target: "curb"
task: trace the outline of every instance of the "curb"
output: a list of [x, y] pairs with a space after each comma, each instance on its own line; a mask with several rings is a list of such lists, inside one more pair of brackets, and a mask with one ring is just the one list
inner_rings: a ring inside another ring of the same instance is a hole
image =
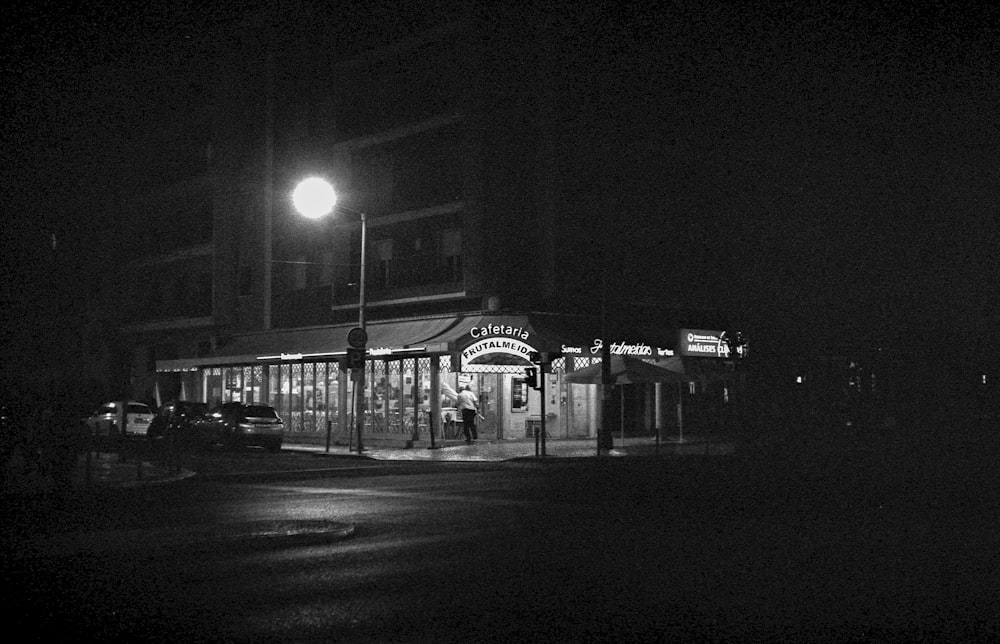
[[353, 524], [320, 520], [262, 520], [237, 523], [165, 529], [147, 529], [65, 533], [32, 539], [24, 543], [16, 556], [30, 558], [39, 557], [46, 558], [72, 556], [83, 553], [182, 550], [259, 550], [324, 545], [352, 537], [356, 531]]
[[288, 546], [321, 545], [353, 536], [355, 532], [354, 524], [321, 520], [280, 520], [276, 521], [259, 521], [243, 522], [238, 524], [212, 527], [187, 533], [184, 540], [185, 545], [205, 543], [228, 543], [232, 545], [284, 547]]
[[150, 475], [145, 475], [149, 478], [125, 481], [117, 483], [109, 483], [91, 482], [90, 487], [112, 487], [128, 488], [141, 487], [172, 483], [187, 479], [196, 476], [196, 472], [186, 470], [182, 470], [179, 474], [162, 476]]

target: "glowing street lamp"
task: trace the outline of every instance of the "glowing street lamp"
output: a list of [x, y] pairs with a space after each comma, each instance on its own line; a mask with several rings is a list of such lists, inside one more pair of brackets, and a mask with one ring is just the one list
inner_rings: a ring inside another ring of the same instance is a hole
[[[317, 219], [332, 214], [337, 206], [337, 195], [332, 185], [324, 179], [317, 177], [311, 177], [301, 181], [296, 187], [292, 196], [294, 206], [301, 215], [311, 219]], [[362, 212], [354, 211], [360, 216], [361, 228], [360, 270], [359, 289], [358, 325], [362, 332], [353, 336], [361, 338], [360, 342], [352, 341], [352, 346], [361, 350], [361, 356], [365, 357], [365, 343], [367, 339], [365, 314], [366, 242], [366, 215]], [[355, 395], [354, 411], [357, 425], [358, 452], [362, 451], [362, 437], [363, 419], [358, 396]], [[365, 389], [365, 368], [363, 363], [356, 382], [362, 393]], [[345, 210], [349, 210], [341, 206]]]

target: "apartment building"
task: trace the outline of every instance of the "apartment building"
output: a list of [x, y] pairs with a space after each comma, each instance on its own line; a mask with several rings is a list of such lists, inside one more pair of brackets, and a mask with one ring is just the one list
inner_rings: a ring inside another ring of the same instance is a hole
[[[153, 251], [130, 263], [137, 308], [126, 327], [133, 346], [133, 386], [142, 398], [261, 402], [274, 405], [301, 439], [330, 432], [345, 441], [359, 411], [369, 441], [412, 444], [426, 440], [431, 429], [444, 438], [457, 436], [454, 393], [467, 386], [480, 397], [482, 439], [528, 438], [542, 423], [553, 437], [593, 436], [600, 414], [596, 387], [561, 383], [562, 373], [597, 362], [605, 338], [623, 351], [655, 359], [675, 356], [680, 326], [726, 329], [718, 311], [664, 306], [633, 307], [629, 315], [607, 314], [608, 288], [599, 278], [611, 239], [607, 222], [589, 222], [561, 189], [568, 177], [555, 125], [560, 108], [544, 86], [550, 79], [540, 45], [514, 26], [469, 13], [389, 36], [299, 27], [276, 32], [273, 24], [254, 21], [234, 25], [204, 72], [204, 115], [209, 122], [205, 173], [130, 199], [129, 208], [144, 211], [151, 220], [178, 223], [185, 212], [190, 233], [177, 237], [176, 225], [146, 233]], [[363, 212], [365, 216], [367, 361], [364, 391], [342, 368], [349, 330], [358, 325]], [[330, 217], [311, 221], [295, 213], [290, 196], [297, 182], [318, 175], [336, 187], [340, 205]], [[660, 425], [663, 405], [651, 386], [628, 405], [644, 427]], [[559, 356], [545, 369], [547, 400], [526, 381], [525, 369], [536, 352]], [[691, 356], [712, 366], [698, 371], [705, 392], [709, 381], [733, 381], [731, 360]]]

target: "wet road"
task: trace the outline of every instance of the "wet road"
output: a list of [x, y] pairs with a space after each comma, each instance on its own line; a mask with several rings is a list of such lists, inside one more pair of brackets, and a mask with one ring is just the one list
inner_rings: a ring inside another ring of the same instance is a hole
[[[163, 488], [118, 492], [69, 509], [43, 533], [18, 533], [17, 556], [6, 556], [4, 605], [14, 620], [44, 637], [63, 627], [99, 640], [292, 641], [644, 641], [664, 637], [692, 640], [901, 641], [914, 639], [988, 641], [998, 635], [993, 606], [1000, 569], [995, 529], [999, 496], [989, 454], [968, 450], [914, 453], [885, 449], [854, 453], [835, 450], [808, 458], [772, 455], [770, 464], [738, 459], [648, 459], [530, 464], [405, 464], [358, 477], [355, 472], [257, 474], [253, 477], [195, 479]], [[317, 544], [161, 539], [165, 531], [278, 519], [338, 521], [356, 526], [350, 538]]]

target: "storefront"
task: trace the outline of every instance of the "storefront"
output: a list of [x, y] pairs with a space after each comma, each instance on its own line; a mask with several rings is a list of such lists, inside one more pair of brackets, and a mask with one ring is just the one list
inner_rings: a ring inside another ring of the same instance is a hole
[[[351, 439], [353, 397], [360, 394], [365, 444], [410, 445], [429, 443], [431, 426], [437, 440], [447, 441], [461, 437], [461, 420], [454, 407], [456, 392], [467, 386], [476, 394], [480, 405], [479, 438], [483, 440], [512, 440], [530, 438], [542, 424], [541, 411], [545, 408], [545, 431], [549, 438], [593, 438], [601, 421], [600, 387], [563, 383], [564, 373], [600, 362], [603, 341], [592, 319], [537, 314], [515, 315], [480, 313], [466, 315], [369, 323], [364, 391], [355, 391], [356, 379], [342, 369], [350, 326], [286, 330], [236, 336], [225, 348], [225, 355], [157, 362], [158, 392], [163, 401], [173, 398], [198, 400], [213, 404], [232, 400], [273, 405], [285, 420], [290, 440], [323, 441], [329, 432], [334, 442], [347, 444]], [[725, 368], [726, 356], [697, 357], [705, 342], [688, 342], [674, 329], [665, 329], [648, 338], [609, 339], [611, 353], [629, 355], [652, 361], [673, 357], [681, 347], [692, 360], [692, 380], [686, 392], [646, 387], [629, 387], [627, 399], [628, 426], [642, 432], [670, 426], [676, 422], [674, 410], [682, 395], [704, 398]], [[533, 389], [525, 379], [534, 352], [557, 356], [546, 370], [544, 387]]]

